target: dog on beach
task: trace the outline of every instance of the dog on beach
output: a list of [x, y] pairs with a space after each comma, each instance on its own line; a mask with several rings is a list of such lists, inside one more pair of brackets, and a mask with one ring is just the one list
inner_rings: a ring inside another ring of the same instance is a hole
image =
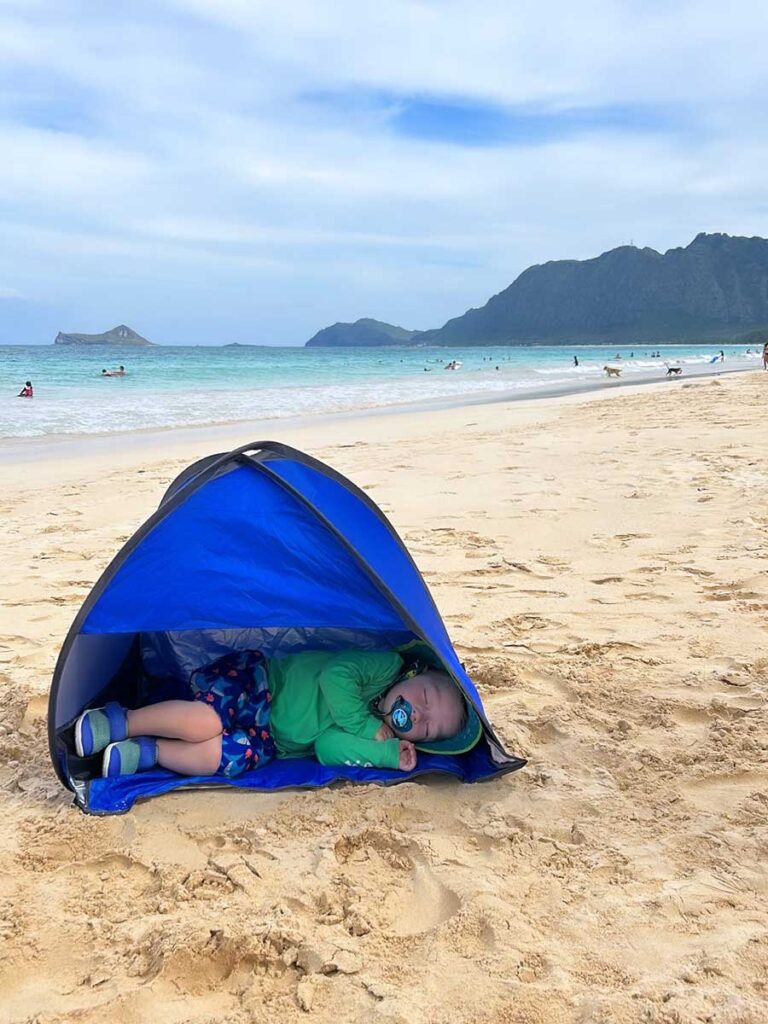
[[620, 377], [621, 373], [621, 368], [604, 365], [603, 369], [608, 377]]
[[667, 371], [666, 376], [670, 376], [674, 375], [679, 376], [682, 372], [682, 367], [678, 366], [671, 366], [667, 364]]

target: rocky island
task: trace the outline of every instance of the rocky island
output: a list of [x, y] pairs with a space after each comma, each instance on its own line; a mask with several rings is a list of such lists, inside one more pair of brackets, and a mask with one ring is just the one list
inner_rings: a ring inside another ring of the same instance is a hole
[[54, 344], [63, 345], [75, 345], [84, 346], [107, 345], [125, 347], [144, 347], [153, 345], [153, 343], [143, 337], [126, 325], [119, 325], [114, 328], [101, 334], [65, 333], [59, 332], [55, 339]]
[[[508, 287], [479, 308], [471, 309], [434, 330], [411, 332], [367, 319], [351, 324], [336, 324], [317, 333], [306, 345], [348, 346], [355, 345], [503, 345], [620, 342], [669, 342], [737, 340], [768, 328], [768, 239], [701, 233], [687, 246], [661, 253], [649, 247], [621, 246], [592, 259], [553, 261], [527, 268]], [[386, 328], [386, 332], [372, 330], [369, 325]]]

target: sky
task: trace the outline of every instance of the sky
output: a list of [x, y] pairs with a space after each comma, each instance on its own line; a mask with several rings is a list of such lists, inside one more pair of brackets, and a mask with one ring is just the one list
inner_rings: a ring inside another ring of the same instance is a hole
[[369, 316], [415, 330], [437, 327], [504, 288], [527, 266], [554, 259], [589, 258], [623, 243], [665, 249], [687, 245], [700, 230], [768, 236], [768, 146], [766, 37], [768, 6], [757, 1], [616, 0], [382, 0], [376, 5], [350, 0], [124, 0], [119, 5], [80, 0], [0, 0], [0, 344], [48, 344], [58, 331], [100, 332], [123, 322], [159, 344], [301, 344], [327, 324]]

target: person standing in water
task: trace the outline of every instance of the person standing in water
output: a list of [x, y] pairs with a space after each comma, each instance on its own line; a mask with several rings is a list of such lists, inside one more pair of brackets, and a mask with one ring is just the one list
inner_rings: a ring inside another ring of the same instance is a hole
[[31, 381], [26, 381], [24, 386], [19, 393], [17, 397], [29, 398], [33, 398], [34, 394], [33, 391], [33, 387]]
[[575, 354], [573, 357], [574, 366], [578, 367], [579, 365], [578, 357]]

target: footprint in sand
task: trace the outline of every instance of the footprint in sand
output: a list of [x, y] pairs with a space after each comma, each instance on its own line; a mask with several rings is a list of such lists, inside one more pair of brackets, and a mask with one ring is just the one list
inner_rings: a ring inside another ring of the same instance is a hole
[[538, 707], [546, 704], [553, 703], [557, 706], [561, 706], [564, 700], [573, 702], [576, 698], [576, 694], [573, 688], [561, 678], [553, 673], [540, 670], [523, 670], [519, 672], [520, 681], [526, 685], [526, 706], [529, 710], [538, 711]]
[[408, 885], [400, 888], [384, 900], [383, 910], [390, 920], [389, 930], [394, 934], [400, 936], [413, 936], [432, 931], [453, 917], [461, 908], [461, 901], [457, 894], [438, 879], [426, 862], [415, 862]]
[[570, 568], [571, 564], [569, 561], [553, 556], [541, 556], [535, 560], [542, 564], [561, 570], [566, 570]]
[[768, 785], [768, 773], [762, 772], [746, 771], [727, 774], [714, 775], [684, 783], [681, 787], [686, 798], [702, 810], [718, 814], [726, 814], [734, 809], [740, 801], [754, 793], [764, 794]]
[[355, 913], [374, 927], [395, 936], [414, 936], [435, 930], [455, 915], [461, 907], [460, 897], [436, 876], [418, 842], [389, 828], [377, 826], [346, 837], [336, 843], [335, 851], [341, 877], [355, 899]]
[[716, 601], [747, 600], [759, 599], [762, 595], [753, 591], [743, 589], [746, 584], [736, 582], [725, 584], [708, 586], [704, 588], [704, 595], [707, 600]]
[[564, 598], [568, 596], [566, 592], [544, 589], [517, 589], [517, 593], [536, 597], [541, 596], [547, 597]]
[[553, 744], [568, 739], [568, 733], [559, 728], [557, 720], [543, 716], [539, 716], [539, 718], [529, 723], [522, 723], [523, 727], [528, 731], [531, 741], [531, 745], [537, 747]]
[[685, 706], [674, 709], [671, 713], [671, 716], [674, 721], [683, 726], [691, 726], [695, 727], [708, 725], [710, 722], [710, 717], [706, 709], [689, 706]]
[[465, 531], [457, 530], [452, 527], [435, 527], [431, 532], [432, 536], [437, 535], [442, 535], [434, 539], [442, 540], [449, 539], [454, 542], [468, 553], [466, 549], [479, 549], [490, 550], [495, 549], [499, 546], [493, 538], [483, 536], [473, 531]]
[[492, 625], [494, 629], [498, 629], [510, 633], [514, 637], [518, 637], [533, 630], [545, 629], [550, 626], [557, 625], [557, 624], [534, 613], [521, 613], [493, 623]]
[[553, 573], [545, 573], [539, 572], [524, 563], [511, 561], [503, 557], [502, 563], [511, 569], [515, 570], [538, 579], [551, 579], [555, 578]]

